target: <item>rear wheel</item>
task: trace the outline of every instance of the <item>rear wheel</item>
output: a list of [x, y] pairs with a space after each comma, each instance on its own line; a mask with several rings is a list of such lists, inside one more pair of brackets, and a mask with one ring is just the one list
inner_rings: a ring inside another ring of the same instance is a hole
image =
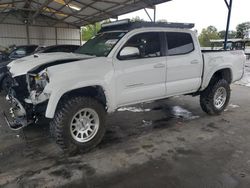
[[200, 104], [203, 111], [211, 115], [217, 115], [221, 113], [227, 106], [229, 102], [231, 92], [229, 83], [226, 80], [222, 79], [220, 80], [216, 80], [211, 82], [207, 88], [201, 93], [200, 98]]
[[63, 104], [60, 110], [56, 114], [54, 119], [50, 124], [55, 127], [54, 131], [54, 135], [59, 146], [67, 152], [70, 153], [78, 151], [78, 150], [83, 151], [87, 151], [93, 148], [100, 143], [105, 133], [106, 128], [105, 127], [105, 117], [106, 113], [103, 105], [96, 100], [92, 98], [86, 97], [76, 97]]

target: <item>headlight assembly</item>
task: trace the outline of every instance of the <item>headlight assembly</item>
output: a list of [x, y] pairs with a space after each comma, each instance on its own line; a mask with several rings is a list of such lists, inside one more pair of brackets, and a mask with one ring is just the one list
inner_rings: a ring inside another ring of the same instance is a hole
[[45, 87], [49, 82], [49, 77], [47, 69], [44, 70], [37, 74], [29, 74], [28, 82], [30, 92], [31, 91], [37, 91], [35, 92], [39, 95], [43, 91]]
[[47, 70], [48, 69], [44, 70], [35, 76], [35, 80], [38, 81], [47, 81], [49, 84], [49, 78]]

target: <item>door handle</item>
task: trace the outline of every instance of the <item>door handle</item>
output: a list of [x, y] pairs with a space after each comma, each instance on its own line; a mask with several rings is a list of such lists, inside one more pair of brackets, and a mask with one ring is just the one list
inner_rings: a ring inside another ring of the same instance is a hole
[[200, 62], [198, 60], [194, 60], [189, 63], [191, 64], [198, 64]]
[[165, 64], [161, 63], [157, 63], [159, 64], [154, 65], [154, 68], [164, 68], [165, 66]]

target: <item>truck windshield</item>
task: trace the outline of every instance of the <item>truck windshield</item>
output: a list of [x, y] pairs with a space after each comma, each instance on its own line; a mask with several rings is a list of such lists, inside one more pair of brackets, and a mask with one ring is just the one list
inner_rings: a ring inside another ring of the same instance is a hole
[[93, 38], [89, 40], [81, 47], [76, 50], [75, 53], [91, 55], [100, 57], [107, 56], [116, 44], [126, 33], [127, 32], [109, 32], [105, 33], [101, 33], [97, 35]]

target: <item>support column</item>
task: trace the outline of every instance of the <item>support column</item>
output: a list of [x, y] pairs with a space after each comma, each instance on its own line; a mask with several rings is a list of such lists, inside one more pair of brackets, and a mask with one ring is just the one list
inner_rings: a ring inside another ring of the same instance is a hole
[[154, 22], [156, 22], [156, 5], [154, 5]]
[[82, 46], [82, 28], [80, 26], [80, 31], [79, 29], [80, 35], [80, 46]]
[[30, 39], [29, 26], [27, 22], [26, 27], [26, 31], [27, 43], [29, 46], [30, 42]]
[[58, 45], [58, 36], [57, 27], [55, 27], [55, 35], [56, 45]]
[[146, 8], [144, 8], [144, 10], [151, 22], [153, 22], [153, 21]]
[[232, 6], [232, 1], [234, 0], [229, 0], [229, 4], [227, 0], [224, 0], [226, 5], [228, 9], [228, 12], [227, 23], [225, 37], [224, 46], [224, 50], [226, 50], [228, 38], [229, 27], [230, 25], [231, 14]]

